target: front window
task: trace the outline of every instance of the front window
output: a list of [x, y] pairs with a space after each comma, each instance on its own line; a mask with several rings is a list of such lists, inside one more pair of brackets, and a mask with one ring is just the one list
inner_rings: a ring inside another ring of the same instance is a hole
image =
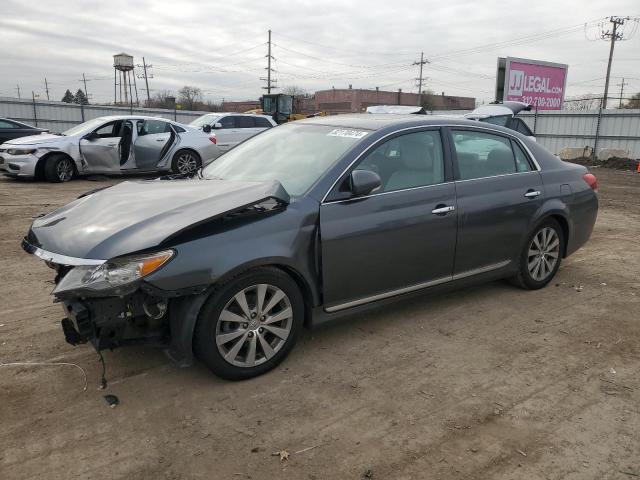
[[375, 171], [381, 178], [381, 188], [376, 192], [387, 192], [437, 184], [444, 182], [444, 160], [442, 146], [439, 131], [433, 130], [406, 134], [391, 139], [376, 147], [355, 169]]
[[331, 126], [296, 124], [292, 123], [268, 130], [244, 142], [223, 155], [203, 170], [204, 178], [238, 181], [265, 181], [278, 180], [290, 195], [295, 196], [305, 193], [341, 157], [369, 132], [365, 130], [338, 128]]
[[198, 128], [202, 127], [205, 125], [211, 125], [218, 121], [220, 115], [214, 114], [207, 114], [193, 120], [189, 125]]

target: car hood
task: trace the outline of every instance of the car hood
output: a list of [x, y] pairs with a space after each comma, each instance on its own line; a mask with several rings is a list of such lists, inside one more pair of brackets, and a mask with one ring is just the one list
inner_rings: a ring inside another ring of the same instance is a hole
[[47, 144], [58, 143], [60, 142], [60, 140], [68, 139], [68, 137], [58, 135], [48, 134], [42, 133], [44, 134], [33, 135], [17, 138], [6, 142], [2, 145], [37, 145], [47, 143]]
[[103, 260], [155, 247], [182, 232], [198, 225], [270, 200], [278, 206], [289, 203], [289, 196], [279, 182], [241, 182], [217, 180], [154, 180], [150, 181], [129, 181], [83, 196], [63, 207], [35, 220], [26, 239], [27, 246], [38, 247], [48, 252], [78, 258]]

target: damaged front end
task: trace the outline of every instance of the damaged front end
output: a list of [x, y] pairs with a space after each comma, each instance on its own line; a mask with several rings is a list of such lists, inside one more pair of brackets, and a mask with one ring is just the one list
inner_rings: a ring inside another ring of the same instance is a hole
[[[183, 245], [200, 238], [212, 236], [282, 212], [290, 199], [279, 183], [239, 183], [231, 185], [215, 181], [201, 181], [196, 183], [170, 184], [167, 188], [154, 181], [133, 186], [124, 184], [91, 193], [56, 211], [36, 219], [22, 243], [23, 250], [44, 260], [56, 273], [52, 296], [63, 306], [66, 318], [61, 321], [67, 343], [74, 345], [90, 343], [99, 351], [134, 344], [145, 344], [164, 348], [169, 357], [181, 367], [192, 364], [192, 337], [198, 314], [215, 279], [186, 275], [177, 264], [184, 258], [179, 252]], [[173, 289], [161, 289], [154, 284], [154, 274], [165, 267], [179, 272]], [[167, 190], [175, 190], [171, 202], [161, 201]]]
[[53, 254], [34, 246], [26, 238], [21, 245], [25, 250], [45, 260], [46, 264], [56, 271], [55, 282], [56, 286], [52, 292], [57, 302], [62, 304], [66, 317], [61, 321], [66, 341], [73, 345], [91, 342], [98, 351], [133, 344], [147, 344], [166, 346], [169, 341], [169, 324], [168, 320], [169, 298], [154, 294], [153, 289], [143, 284], [143, 278], [157, 270], [170, 261], [176, 253], [170, 249], [153, 253], [122, 257], [110, 261], [79, 259]]

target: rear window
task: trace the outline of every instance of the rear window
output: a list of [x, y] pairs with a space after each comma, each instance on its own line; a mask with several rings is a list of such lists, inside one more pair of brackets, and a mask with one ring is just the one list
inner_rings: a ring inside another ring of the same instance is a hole
[[268, 128], [272, 127], [272, 124], [265, 118], [258, 117], [254, 117], [255, 119], [256, 127], [263, 128]]
[[237, 128], [254, 128], [255, 124], [254, 117], [246, 116], [238, 116], [236, 119], [236, 124]]

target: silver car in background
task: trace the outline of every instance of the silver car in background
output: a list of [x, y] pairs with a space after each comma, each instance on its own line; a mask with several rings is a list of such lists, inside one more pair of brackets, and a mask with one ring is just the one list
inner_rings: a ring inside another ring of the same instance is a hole
[[158, 117], [132, 116], [107, 116], [90, 120], [59, 134], [43, 134], [14, 139], [0, 145], [0, 168], [6, 176], [33, 178], [43, 178], [51, 182], [65, 182], [77, 175], [94, 174], [120, 174], [154, 172], [169, 172], [177, 174], [189, 174], [208, 164], [220, 155], [215, 137], [195, 128]]
[[194, 120], [189, 125], [202, 130], [207, 133], [211, 132], [215, 136], [218, 147], [224, 152], [232, 148], [247, 139], [265, 130], [277, 125], [270, 116], [259, 114], [223, 113], [209, 113]]

